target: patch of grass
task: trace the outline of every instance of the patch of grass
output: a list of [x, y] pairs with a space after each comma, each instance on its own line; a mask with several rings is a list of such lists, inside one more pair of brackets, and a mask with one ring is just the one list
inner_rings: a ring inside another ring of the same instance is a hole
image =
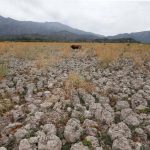
[[123, 52], [123, 48], [122, 50], [120, 49], [114, 49], [113, 46], [112, 44], [112, 50], [111, 47], [105, 46], [104, 47], [104, 48], [99, 50], [99, 52], [97, 49], [96, 54], [97, 58], [101, 61], [102, 64], [101, 64], [103, 68], [107, 68], [112, 61], [117, 60], [122, 53]]
[[72, 91], [76, 89], [82, 88], [86, 90], [86, 91], [91, 93], [95, 88], [94, 85], [93, 85], [89, 82], [84, 79], [83, 77], [78, 74], [74, 72], [70, 72], [66, 81], [65, 82], [65, 88], [64, 86], [67, 95], [69, 96], [72, 95]]
[[114, 107], [116, 104], [118, 99], [117, 98], [115, 95], [109, 95], [110, 103], [111, 107]]
[[7, 143], [8, 144], [4, 146], [8, 149], [6, 150], [12, 150], [13, 149], [15, 144], [16, 144], [16, 140], [14, 136], [13, 138], [9, 139]]
[[150, 107], [146, 107], [146, 108], [139, 110], [139, 113], [144, 113], [149, 114], [150, 112]]
[[[131, 44], [123, 43], [106, 43], [108, 44], [102, 43], [76, 43], [78, 46], [78, 44], [82, 46], [82, 50], [78, 51], [75, 57], [79, 58], [80, 57], [89, 57], [93, 56], [93, 55], [97, 57], [97, 59], [101, 61], [101, 67], [108, 67], [111, 62], [117, 60], [117, 59], [122, 57], [126, 58], [130, 58], [132, 59], [135, 66], [140, 67], [145, 62], [146, 62], [150, 61], [150, 46], [149, 44], [145, 44], [129, 43]], [[41, 54], [45, 56], [48, 58], [47, 61], [51, 60], [55, 62], [56, 59], [53, 60], [47, 57], [58, 57], [57, 56], [61, 59], [68, 58], [72, 56], [72, 52], [70, 46], [74, 44], [75, 43], [70, 43], [40, 42], [1, 42], [0, 45], [0, 55], [14, 56], [21, 59], [38, 60], [38, 58], [40, 62], [39, 54], [40, 56]]]
[[101, 141], [106, 145], [112, 146], [112, 141], [109, 135], [106, 134], [108, 133], [103, 133], [99, 134], [99, 140]]
[[131, 132], [134, 132], [136, 128], [137, 128], [140, 126], [136, 126], [128, 125], [129, 129], [130, 127]]
[[82, 95], [81, 94], [80, 95], [78, 91], [78, 96], [80, 100], [80, 103], [83, 105], [85, 105], [85, 102]]
[[39, 130], [36, 128], [32, 128], [34, 129], [29, 130], [25, 137], [28, 139], [28, 138], [33, 137], [37, 134], [35, 133]]
[[10, 110], [13, 106], [13, 104], [11, 100], [10, 99], [6, 99], [0, 98], [0, 116], [4, 115], [2, 114]]
[[85, 120], [85, 119], [84, 115], [80, 115], [82, 116], [79, 116], [79, 119], [82, 124]]
[[141, 139], [140, 138], [137, 134], [138, 133], [133, 132], [132, 135], [132, 140], [135, 142], [140, 142]]
[[91, 141], [86, 140], [88, 139], [84, 139], [82, 142], [83, 145], [89, 147], [91, 149], [92, 148], [92, 144]]
[[99, 103], [99, 99], [94, 93], [93, 97], [95, 98], [95, 103]]
[[0, 79], [1, 79], [7, 75], [8, 73], [8, 68], [6, 64], [0, 64]]
[[62, 150], [69, 150], [71, 148], [71, 144], [70, 143], [66, 143], [66, 144], [62, 146]]
[[103, 150], [111, 150], [111, 148], [105, 145], [104, 147], [103, 145]]
[[120, 115], [115, 115], [114, 121], [116, 125], [117, 124], [120, 122], [121, 122]]
[[148, 150], [149, 148], [149, 146], [142, 144], [142, 147], [141, 145], [140, 150]]
[[48, 67], [49, 66], [53, 65], [57, 63], [61, 60], [63, 59], [59, 56], [54, 55], [50, 55], [46, 56], [46, 54], [45, 54], [41, 52], [42, 53], [39, 53], [37, 57], [35, 59], [35, 64], [39, 69], [43, 69]]

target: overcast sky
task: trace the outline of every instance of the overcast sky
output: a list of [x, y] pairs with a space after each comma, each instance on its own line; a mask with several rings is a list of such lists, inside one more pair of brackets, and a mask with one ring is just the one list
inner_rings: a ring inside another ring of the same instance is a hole
[[47, 21], [51, 22], [55, 21], [56, 22], [60, 22], [69, 25], [73, 27], [92, 32], [105, 35], [112, 35], [120, 33], [129, 32], [135, 32], [139, 31], [150, 30], [150, 0], [145, 1], [143, 0], [121, 0], [117, 1], [113, 0], [0, 0], [0, 15], [6, 17], [10, 17], [19, 20], [27, 20], [43, 22]]

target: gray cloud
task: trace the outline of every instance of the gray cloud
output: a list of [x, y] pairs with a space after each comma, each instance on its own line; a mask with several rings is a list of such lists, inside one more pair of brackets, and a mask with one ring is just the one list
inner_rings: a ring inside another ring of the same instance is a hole
[[49, 22], [54, 21], [60, 22], [71, 26], [77, 28], [84, 30], [106, 35], [111, 35], [126, 32], [134, 32], [146, 30], [150, 30], [150, 1], [134, 0], [117, 0], [119, 1], [111, 0], [0, 0], [0, 15], [13, 18], [19, 20], [29, 20], [42, 22], [49, 21]]

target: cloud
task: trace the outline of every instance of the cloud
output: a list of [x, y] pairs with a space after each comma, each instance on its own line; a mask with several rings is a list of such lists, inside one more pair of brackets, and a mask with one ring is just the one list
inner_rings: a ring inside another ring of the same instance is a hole
[[71, 26], [77, 28], [87, 31], [93, 32], [106, 35], [111, 35], [126, 32], [135, 32], [145, 30], [150, 30], [150, 16], [149, 18], [150, 12], [150, 1], [134, 0], [117, 0], [119, 1], [111, 0], [4, 0], [0, 0], [0, 15], [7, 17], [11, 17], [18, 20], [29, 20], [42, 22], [49, 21], [55, 21], [63, 23]]

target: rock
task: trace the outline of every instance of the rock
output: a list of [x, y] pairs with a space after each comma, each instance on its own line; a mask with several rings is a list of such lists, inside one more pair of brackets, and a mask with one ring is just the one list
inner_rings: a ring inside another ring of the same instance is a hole
[[18, 96], [13, 96], [12, 99], [12, 101], [18, 104], [19, 104], [20, 101], [20, 97]]
[[61, 111], [62, 107], [62, 102], [56, 102], [53, 108], [53, 110], [58, 111], [62, 112]]
[[43, 131], [48, 135], [56, 135], [56, 127], [52, 124], [47, 124], [43, 126]]
[[32, 104], [30, 104], [29, 106], [28, 104], [28, 109], [30, 112], [31, 113], [35, 113], [38, 109], [36, 105]]
[[45, 98], [49, 98], [51, 94], [51, 92], [49, 91], [45, 91], [43, 94]]
[[31, 84], [27, 84], [26, 88], [27, 86], [27, 97], [31, 97], [33, 93], [35, 87], [34, 83], [29, 83]]
[[144, 149], [145, 150], [145, 146], [144, 148], [142, 143], [137, 141], [138, 142], [133, 142], [131, 139], [130, 143], [132, 148], [133, 146], [134, 150], [139, 150]]
[[46, 109], [50, 108], [53, 104], [53, 103], [46, 101], [44, 103], [40, 104], [41, 108]]
[[92, 120], [86, 119], [83, 124], [83, 127], [87, 128], [94, 127], [98, 128], [98, 126], [97, 122], [96, 122]]
[[67, 124], [64, 131], [64, 136], [67, 141], [67, 142], [71, 142], [71, 143], [75, 142], [79, 139], [81, 135], [83, 130], [80, 124], [80, 121], [74, 118], [71, 118], [67, 123]]
[[102, 106], [105, 106], [101, 109], [96, 109], [95, 116], [96, 119], [102, 123], [108, 124], [109, 125], [113, 122], [114, 118], [114, 112], [110, 105], [109, 104], [105, 104]]
[[91, 95], [85, 92], [85, 90], [81, 89], [79, 89], [78, 92], [80, 96], [81, 98], [82, 96], [82, 103], [80, 100], [80, 102], [83, 106], [85, 103], [85, 106], [88, 106], [94, 103], [95, 103], [95, 98]]
[[73, 103], [73, 106], [77, 106], [75, 105], [80, 104], [80, 100], [78, 94], [77, 93], [73, 93], [72, 99]]
[[98, 125], [95, 121], [87, 119], [86, 119], [83, 124], [83, 127], [87, 135], [93, 136], [97, 136], [97, 134], [98, 130], [97, 132]]
[[54, 84], [50, 81], [48, 81], [48, 88], [51, 89], [52, 89], [52, 88]]
[[59, 101], [60, 100], [60, 96], [58, 95], [51, 95], [49, 98], [47, 95], [46, 99], [48, 102], [55, 103]]
[[86, 146], [85, 146], [80, 142], [81, 143], [77, 143], [73, 145], [72, 145], [70, 150], [88, 150], [90, 149]]
[[86, 110], [84, 112], [84, 116], [83, 114], [84, 118], [88, 119], [92, 118], [92, 115], [90, 111]]
[[67, 107], [67, 112], [70, 113], [72, 112], [72, 108], [71, 107]]
[[128, 102], [126, 101], [117, 101], [117, 102], [116, 106], [115, 106], [117, 110], [121, 110], [127, 108], [131, 107], [130, 106]]
[[148, 140], [147, 139], [147, 135], [144, 131], [144, 130], [140, 128], [136, 128], [135, 131], [136, 135], [137, 135], [144, 141]]
[[150, 91], [150, 85], [144, 85], [143, 90], [146, 91]]
[[95, 114], [98, 109], [101, 113], [102, 109], [102, 105], [99, 103], [94, 103], [89, 106], [89, 111], [90, 111], [92, 115], [96, 115]]
[[99, 99], [99, 104], [100, 102], [103, 106], [103, 104], [108, 104], [110, 101], [108, 97], [104, 97], [100, 96]]
[[21, 129], [23, 128], [19, 129], [18, 129], [16, 133], [14, 134], [17, 140], [20, 140], [24, 138], [25, 136], [26, 134], [27, 136], [27, 132], [28, 133], [26, 129]]
[[123, 121], [129, 125], [134, 126], [138, 126], [140, 123], [137, 117], [135, 116], [137, 115], [130, 115]]
[[[27, 96], [29, 95], [25, 96], [25, 101], [28, 102], [33, 103], [35, 100], [32, 96]], [[38, 100], [36, 100], [36, 101], [37, 101]]]
[[44, 149], [45, 150], [46, 149], [47, 139], [46, 134], [44, 132], [40, 131], [38, 131], [37, 134], [38, 140], [39, 138], [38, 143], [38, 150], [43, 150]]
[[42, 112], [36, 112], [35, 115], [35, 120], [38, 121], [42, 120], [44, 117], [44, 113]]
[[32, 150], [32, 148], [28, 140], [27, 139], [23, 139], [22, 141], [21, 139], [19, 146], [19, 150]]
[[112, 146], [112, 150], [132, 150], [131, 145], [130, 147], [129, 141], [124, 137], [120, 137], [122, 138], [118, 138], [115, 140], [114, 141]]
[[121, 119], [124, 120], [133, 113], [132, 109], [129, 108], [121, 110]]
[[150, 136], [150, 125], [149, 125], [145, 127], [145, 129], [148, 135]]
[[136, 114], [131, 110], [133, 109], [128, 108], [127, 109], [123, 109], [121, 112], [121, 118], [123, 121], [124, 122], [128, 125], [134, 126], [138, 126], [140, 123], [139, 119], [137, 118], [137, 114]]
[[42, 97], [43, 93], [44, 92], [38, 92], [37, 95], [38, 97]]
[[72, 119], [73, 118], [80, 119], [81, 115], [82, 117], [83, 115], [81, 111], [73, 110], [71, 114]]
[[98, 130], [95, 128], [86, 128], [85, 131], [86, 134], [90, 136], [97, 136]]
[[96, 147], [96, 149], [94, 150], [103, 150], [103, 148], [101, 147]]
[[6, 134], [7, 135], [9, 135], [12, 131], [13, 133], [15, 129], [23, 127], [22, 126], [22, 124], [20, 123], [16, 123], [18, 122], [10, 124], [4, 128], [2, 132]]
[[30, 137], [29, 139], [29, 143], [32, 144], [37, 144], [38, 142], [38, 137]]
[[51, 136], [47, 138], [49, 139], [47, 143], [46, 150], [61, 150], [62, 144], [61, 140], [59, 139], [60, 138], [55, 135], [51, 135]]
[[110, 127], [108, 131], [108, 135], [110, 136], [112, 140], [116, 140], [114, 139], [123, 137], [127, 138], [131, 138], [131, 132], [127, 125], [123, 122], [121, 122], [117, 124], [114, 124]]
[[143, 98], [142, 95], [137, 93], [138, 94], [133, 95], [131, 98], [131, 100], [132, 108], [135, 109], [140, 106], [145, 106], [146, 107], [147, 106], [147, 102], [146, 99]]
[[43, 88], [43, 81], [41, 80], [37, 82], [37, 89], [40, 90]]
[[0, 150], [8, 150], [4, 147], [0, 147]]
[[81, 105], [82, 104], [76, 104], [76, 107], [75, 105], [74, 110], [79, 111], [82, 113], [82, 112], [86, 111], [86, 107]]
[[13, 110], [11, 111], [13, 118], [15, 121], [16, 122], [21, 120], [24, 119], [25, 115], [22, 110], [20, 106], [19, 108], [16, 108], [16, 110]]

